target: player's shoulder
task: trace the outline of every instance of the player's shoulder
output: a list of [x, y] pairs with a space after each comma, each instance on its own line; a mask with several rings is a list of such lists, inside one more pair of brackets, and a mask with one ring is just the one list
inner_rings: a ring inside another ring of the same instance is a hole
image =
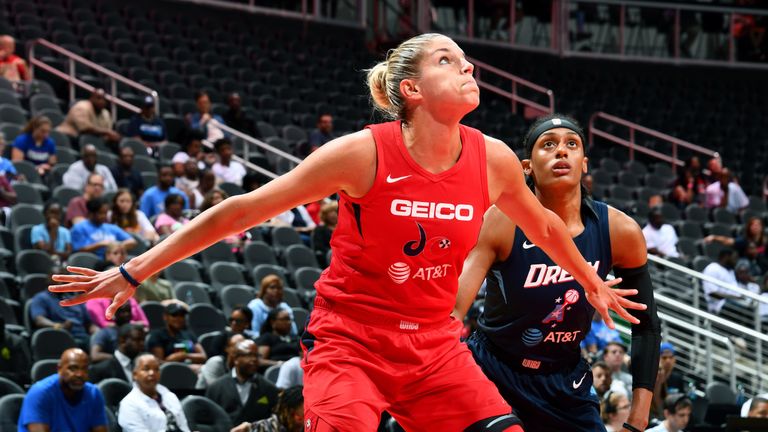
[[608, 210], [609, 228], [613, 261], [616, 266], [628, 268], [636, 267], [644, 264], [647, 256], [647, 248], [644, 236], [640, 227], [636, 221], [626, 214], [613, 207], [608, 206]]

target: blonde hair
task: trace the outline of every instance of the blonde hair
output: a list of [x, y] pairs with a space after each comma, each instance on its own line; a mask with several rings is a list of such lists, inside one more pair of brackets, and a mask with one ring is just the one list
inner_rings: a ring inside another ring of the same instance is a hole
[[425, 46], [434, 39], [445, 36], [437, 33], [426, 33], [409, 39], [403, 42], [396, 48], [388, 51], [386, 59], [367, 71], [368, 84], [374, 107], [383, 113], [387, 118], [406, 120], [407, 113], [404, 98], [400, 91], [400, 83], [405, 79], [411, 79], [420, 77], [419, 64], [424, 53]]

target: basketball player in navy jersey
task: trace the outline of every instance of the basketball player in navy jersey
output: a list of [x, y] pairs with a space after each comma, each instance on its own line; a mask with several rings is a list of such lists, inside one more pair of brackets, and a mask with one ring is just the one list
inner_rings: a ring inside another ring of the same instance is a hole
[[[479, 320], [479, 329], [468, 339], [468, 345], [485, 373], [498, 387], [502, 395], [514, 408], [528, 431], [606, 431], [600, 417], [599, 401], [592, 391], [592, 375], [589, 365], [580, 357], [580, 343], [589, 331], [594, 310], [588, 302], [584, 290], [568, 273], [554, 262], [497, 208], [491, 207], [486, 214], [477, 245], [465, 261], [454, 316], [462, 320], [486, 277], [487, 287], [484, 311]], [[647, 425], [654, 383], [658, 367], [660, 331], [647, 264], [646, 244], [640, 228], [628, 215], [582, 194], [581, 177], [587, 170], [583, 131], [574, 120], [562, 115], [552, 115], [537, 119], [523, 139], [528, 159], [522, 160], [523, 169], [539, 201], [563, 220], [582, 255], [604, 279], [610, 270], [623, 279], [622, 288], [638, 289], [638, 294], [631, 299], [649, 306], [645, 311], [631, 311], [640, 323], [632, 326], [632, 351], [633, 399], [630, 416], [622, 431], [643, 431]]]

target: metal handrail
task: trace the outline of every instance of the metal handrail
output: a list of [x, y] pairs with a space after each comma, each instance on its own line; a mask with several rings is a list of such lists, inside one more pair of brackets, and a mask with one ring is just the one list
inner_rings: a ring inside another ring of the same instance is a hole
[[[278, 178], [279, 175], [256, 165], [236, 154], [232, 154], [232, 160], [236, 161], [242, 164], [247, 168], [251, 169], [268, 177], [272, 179]], [[210, 149], [214, 149], [215, 147], [214, 143], [204, 138], [201, 142], [206, 147]]]
[[[719, 153], [715, 151], [680, 139], [664, 133], [643, 126], [615, 116], [600, 111], [593, 114], [590, 118], [589, 124], [588, 139], [590, 148], [594, 145], [594, 136], [599, 136], [615, 143], [629, 148], [629, 159], [633, 160], [635, 151], [669, 162], [674, 166], [683, 166], [685, 162], [677, 158], [678, 152], [678, 146], [712, 157], [719, 158]], [[644, 147], [638, 145], [635, 141], [635, 131], [672, 143], [672, 156]], [[624, 139], [602, 130], [596, 128], [595, 123], [597, 118], [606, 120], [629, 128], [629, 132], [630, 136], [629, 140]]]
[[[550, 89], [534, 83], [471, 57], [467, 57], [467, 60], [475, 66], [475, 78], [479, 87], [484, 88], [495, 93], [508, 98], [512, 101], [512, 112], [517, 113], [516, 103], [521, 103], [534, 109], [544, 113], [551, 114], [555, 112], [555, 105], [554, 92]], [[512, 91], [510, 92], [488, 83], [482, 80], [482, 73], [483, 69], [512, 81]], [[529, 99], [518, 95], [518, 86], [522, 86], [543, 94], [547, 97], [549, 104], [545, 106]]]
[[[93, 86], [75, 77], [75, 63], [79, 63], [92, 69], [110, 78], [110, 90], [105, 98], [112, 103], [112, 118], [116, 120], [116, 106], [118, 105], [134, 112], [140, 112], [140, 108], [117, 97], [117, 81], [154, 97], [155, 109], [159, 115], [159, 97], [158, 92], [126, 77], [103, 67], [73, 52], [42, 38], [38, 38], [30, 42], [28, 46], [30, 70], [33, 77], [36, 66], [68, 82], [70, 103], [75, 101], [75, 85], [91, 92], [96, 89]], [[68, 72], [60, 71], [35, 57], [35, 48], [38, 44], [68, 58]]]
[[[209, 122], [210, 122], [216, 127], [229, 134], [237, 137], [275, 154], [297, 164], [302, 162], [302, 159], [266, 143], [251, 136], [245, 134], [212, 118]], [[248, 157], [247, 146], [245, 156]]]

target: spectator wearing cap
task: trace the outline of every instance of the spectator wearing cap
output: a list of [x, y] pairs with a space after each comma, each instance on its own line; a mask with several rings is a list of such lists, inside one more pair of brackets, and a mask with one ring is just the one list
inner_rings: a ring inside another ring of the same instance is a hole
[[123, 230], [115, 225], [107, 222], [107, 214], [110, 206], [100, 198], [95, 198], [88, 201], [86, 205], [88, 213], [86, 219], [74, 225], [71, 231], [72, 246], [75, 251], [91, 252], [97, 255], [104, 261], [106, 248], [110, 243], [117, 242], [121, 243], [126, 250], [132, 249], [136, 244], [136, 240]]
[[675, 258], [679, 257], [679, 253], [677, 249], [678, 238], [674, 228], [669, 224], [664, 223], [663, 215], [660, 207], [655, 207], [649, 211], [648, 218], [648, 222], [642, 230], [644, 236], [647, 244], [648, 253], [663, 257], [670, 257]]
[[15, 55], [15, 39], [9, 35], [0, 35], [0, 76], [11, 82], [26, 81], [31, 80], [31, 75], [26, 63], [23, 58]]
[[[711, 263], [705, 267], [702, 273], [721, 282], [730, 286], [736, 286], [737, 282], [734, 269], [737, 261], [737, 254], [731, 248], [724, 248], [719, 252], [718, 261]], [[732, 290], [708, 281], [704, 280], [702, 284], [707, 300], [708, 311], [715, 314], [719, 314], [727, 300], [738, 300], [742, 298], [740, 294]]]
[[228, 110], [223, 116], [224, 121], [226, 125], [255, 138], [261, 138], [255, 125], [253, 119], [249, 118], [242, 108], [242, 103], [240, 95], [236, 92], [228, 94], [227, 100]]
[[137, 197], [143, 194], [145, 187], [141, 173], [133, 167], [134, 155], [134, 150], [130, 147], [122, 147], [120, 150], [118, 161], [111, 171], [118, 188], [126, 188], [130, 190], [133, 195]]
[[677, 432], [681, 431], [687, 426], [691, 416], [693, 404], [691, 400], [684, 394], [674, 394], [664, 398], [664, 421], [655, 427], [647, 430], [647, 432]]
[[218, 161], [211, 168], [217, 179], [217, 183], [229, 182], [242, 187], [242, 182], [246, 172], [245, 167], [239, 162], [232, 160], [233, 152], [233, 147], [231, 142], [227, 138], [223, 138], [216, 141], [214, 145], [218, 157]]
[[657, 418], [663, 418], [664, 402], [667, 396], [683, 392], [685, 383], [681, 374], [675, 370], [676, 360], [676, 351], [674, 345], [668, 342], [663, 342], [660, 346], [660, 351], [659, 368], [654, 390], [653, 403], [653, 412]]
[[612, 378], [611, 390], [622, 393], [626, 395], [631, 395], [632, 383], [632, 375], [623, 370], [625, 363], [624, 363], [627, 351], [627, 347], [622, 342], [614, 341], [607, 343], [603, 353], [603, 360], [610, 370]]
[[107, 107], [106, 95], [103, 89], [95, 89], [91, 94], [88, 100], [81, 100], [72, 105], [64, 121], [55, 129], [68, 136], [74, 141], [77, 147], [77, 140], [80, 135], [88, 134], [98, 136], [102, 138], [106, 141], [118, 142], [121, 138], [120, 134], [113, 130], [113, 120]]
[[155, 107], [155, 100], [153, 96], [148, 95], [142, 100], [141, 112], [133, 115], [126, 129], [127, 136], [139, 139], [145, 144], [151, 154], [160, 145], [167, 141], [167, 136], [166, 127], [162, 118], [157, 115]]
[[186, 319], [188, 312], [187, 308], [177, 303], [171, 303], [165, 307], [163, 318], [165, 326], [150, 333], [146, 343], [147, 350], [153, 354], [162, 362], [182, 362], [190, 364], [197, 371], [200, 365], [206, 362], [206, 354], [194, 335], [188, 331]]

